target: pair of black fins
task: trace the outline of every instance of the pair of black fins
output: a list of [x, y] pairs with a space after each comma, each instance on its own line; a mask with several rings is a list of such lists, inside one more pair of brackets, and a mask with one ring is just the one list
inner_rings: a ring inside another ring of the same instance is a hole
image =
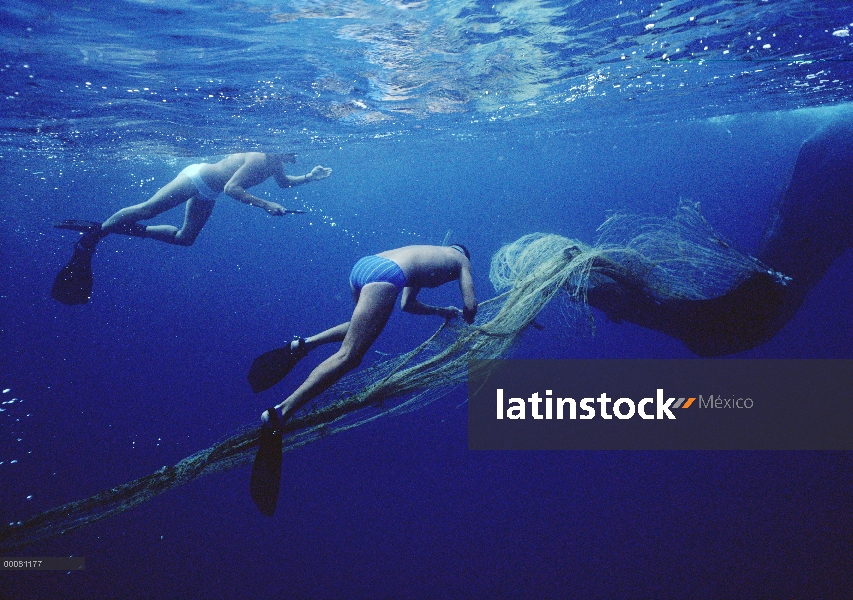
[[[73, 255], [68, 262], [59, 272], [54, 281], [51, 292], [51, 296], [58, 301], [67, 305], [86, 304], [91, 296], [93, 285], [92, 261], [98, 242], [108, 234], [102, 230], [101, 223], [93, 221], [70, 219], [52, 224], [56, 228], [74, 231], [83, 232], [83, 236], [75, 243]], [[139, 237], [145, 237], [145, 227], [136, 223], [130, 223], [110, 232]]]

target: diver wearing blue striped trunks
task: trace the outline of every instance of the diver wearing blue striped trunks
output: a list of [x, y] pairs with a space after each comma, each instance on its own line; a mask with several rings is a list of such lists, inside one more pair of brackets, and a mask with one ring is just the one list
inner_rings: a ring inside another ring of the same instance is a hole
[[397, 288], [398, 294], [407, 284], [407, 279], [405, 274], [397, 263], [389, 259], [376, 255], [362, 257], [354, 266], [350, 275], [350, 283], [354, 292], [358, 294], [365, 285], [376, 282], [385, 282], [393, 284]]
[[[475, 294], [469, 251], [459, 243], [448, 246], [412, 245], [361, 258], [351, 270], [350, 280], [356, 305], [349, 320], [306, 338], [296, 337], [289, 345], [264, 354], [253, 362], [248, 378], [254, 392], [268, 389], [280, 381], [303, 358], [317, 347], [333, 343], [341, 343], [339, 350], [321, 362], [302, 383], [281, 403], [264, 411], [261, 416], [265, 432], [273, 432], [296, 411], [361, 364], [364, 357], [385, 327], [398, 300], [403, 311], [415, 315], [436, 315], [448, 320], [460, 317], [467, 323], [473, 324], [478, 308]], [[432, 289], [454, 281], [458, 281], [464, 307], [448, 306], [432, 306], [416, 298], [422, 289]], [[386, 285], [370, 285], [374, 283], [391, 283], [395, 290]]]

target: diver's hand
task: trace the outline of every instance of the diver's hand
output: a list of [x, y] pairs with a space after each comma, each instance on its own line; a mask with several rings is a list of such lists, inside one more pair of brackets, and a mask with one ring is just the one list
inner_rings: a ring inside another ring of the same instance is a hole
[[318, 180], [326, 178], [330, 176], [333, 169], [324, 167], [318, 165], [313, 168], [311, 172], [305, 175], [305, 182]]
[[280, 216], [290, 214], [306, 214], [306, 211], [297, 209], [287, 209], [280, 205], [276, 203], [267, 203], [269, 204], [263, 208], [271, 215], [276, 216]]
[[271, 215], [276, 216], [281, 216], [287, 214], [288, 211], [281, 205], [273, 202], [267, 202], [263, 207], [266, 212]]

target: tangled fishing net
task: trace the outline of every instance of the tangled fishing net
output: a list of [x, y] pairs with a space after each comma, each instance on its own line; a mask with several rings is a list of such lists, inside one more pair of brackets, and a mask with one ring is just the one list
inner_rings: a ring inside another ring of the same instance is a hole
[[[482, 303], [474, 327], [449, 319], [425, 342], [407, 354], [389, 358], [347, 376], [283, 426], [283, 448], [287, 451], [332, 433], [338, 433], [393, 413], [415, 410], [446, 395], [467, 378], [469, 360], [505, 358], [521, 334], [556, 296], [563, 296], [587, 322], [593, 317], [586, 301], [588, 289], [597, 285], [630, 285], [654, 298], [705, 299], [717, 296], [755, 272], [769, 270], [757, 260], [738, 252], [714, 232], [692, 203], [682, 202], [674, 219], [657, 219], [615, 215], [602, 225], [598, 242], [591, 246], [557, 235], [531, 234], [501, 248], [492, 258], [490, 278], [499, 295]], [[248, 427], [226, 440], [149, 475], [50, 510], [0, 529], [0, 549], [7, 551], [58, 535], [126, 510], [172, 488], [213, 473], [251, 464], [258, 444], [260, 427]]]

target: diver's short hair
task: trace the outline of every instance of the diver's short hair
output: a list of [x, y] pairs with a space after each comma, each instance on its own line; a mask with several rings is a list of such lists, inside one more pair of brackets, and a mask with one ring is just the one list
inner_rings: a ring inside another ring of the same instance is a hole
[[466, 247], [464, 245], [455, 243], [454, 244], [450, 244], [449, 247], [453, 248], [461, 252], [462, 253], [470, 260], [470, 253]]

